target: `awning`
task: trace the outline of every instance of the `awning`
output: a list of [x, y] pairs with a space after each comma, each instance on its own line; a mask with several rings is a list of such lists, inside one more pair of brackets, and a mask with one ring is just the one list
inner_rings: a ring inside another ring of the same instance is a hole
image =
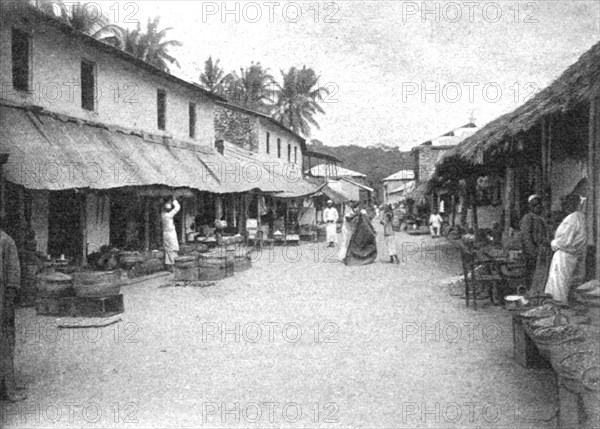
[[326, 185], [321, 189], [321, 193], [325, 195], [330, 199], [336, 204], [341, 204], [350, 201], [351, 197], [345, 194], [340, 190], [335, 190], [331, 188], [327, 185]]
[[[236, 162], [221, 155], [216, 150], [181, 142], [166, 143], [154, 137], [114, 129], [59, 115], [12, 106], [0, 105], [0, 139], [3, 151], [10, 155], [4, 170], [6, 180], [32, 189], [61, 190], [80, 188], [105, 189], [162, 185], [172, 188], [187, 188], [216, 193], [227, 193], [244, 192], [266, 186], [266, 182], [257, 183], [244, 176], [244, 172]], [[270, 186], [264, 191], [275, 191], [274, 187]]]

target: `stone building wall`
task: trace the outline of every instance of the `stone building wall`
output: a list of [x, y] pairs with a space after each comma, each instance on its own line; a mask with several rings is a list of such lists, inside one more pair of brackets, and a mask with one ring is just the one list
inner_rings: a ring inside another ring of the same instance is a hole
[[225, 140], [249, 151], [258, 152], [259, 143], [258, 140], [258, 119], [254, 116], [232, 109], [228, 109], [217, 105], [215, 108], [215, 136], [216, 140]]

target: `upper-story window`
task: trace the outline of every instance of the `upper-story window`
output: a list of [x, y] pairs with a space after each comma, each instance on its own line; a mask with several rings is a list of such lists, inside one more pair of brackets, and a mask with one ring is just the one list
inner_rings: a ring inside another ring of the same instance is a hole
[[268, 131], [266, 134], [266, 153], [269, 154], [270, 152], [270, 134]]
[[196, 136], [196, 104], [194, 103], [189, 103], [189, 137], [191, 138], [195, 138]]
[[297, 163], [297, 146], [295, 146], [294, 149], [294, 163]]
[[291, 144], [288, 144], [287, 147], [287, 160], [289, 164], [291, 161]]
[[166, 108], [167, 110], [166, 101], [166, 91], [159, 89], [157, 91], [157, 125], [159, 130], [166, 130]]
[[279, 138], [277, 138], [277, 150], [278, 158], [281, 158], [281, 139]]
[[30, 55], [31, 43], [29, 34], [22, 30], [13, 28], [12, 33], [12, 80], [14, 89], [26, 91], [29, 90], [30, 82]]
[[95, 89], [96, 87], [95, 64], [84, 59], [81, 63], [81, 105], [83, 109], [91, 111], [95, 111]]

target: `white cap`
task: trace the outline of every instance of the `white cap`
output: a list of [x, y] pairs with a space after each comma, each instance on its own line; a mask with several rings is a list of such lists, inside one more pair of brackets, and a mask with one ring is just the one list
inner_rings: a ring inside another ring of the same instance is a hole
[[534, 194], [528, 197], [528, 203], [530, 203], [534, 200], [536, 199], [540, 199], [541, 201], [541, 197], [539, 195], [535, 194]]
[[332, 200], [328, 200], [327, 203], [328, 204], [333, 204], [333, 201]]

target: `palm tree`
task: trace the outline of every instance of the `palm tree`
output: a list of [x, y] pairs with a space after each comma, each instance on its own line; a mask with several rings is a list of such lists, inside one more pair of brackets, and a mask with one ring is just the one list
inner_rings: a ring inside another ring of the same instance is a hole
[[158, 30], [160, 18], [158, 16], [153, 19], [148, 19], [145, 32], [143, 32], [139, 21], [135, 29], [124, 28], [114, 24], [105, 27], [100, 35], [104, 41], [125, 51], [137, 57], [166, 72], [169, 72], [169, 64], [174, 64], [179, 67], [178, 61], [172, 56], [168, 52], [170, 48], [175, 47], [182, 46], [182, 42], [175, 40], [164, 40], [167, 32], [172, 29], [171, 27], [160, 30]]
[[240, 72], [239, 76], [236, 72], [231, 72], [231, 81], [227, 89], [227, 97], [233, 102], [242, 106], [262, 112], [268, 113], [274, 101], [272, 91], [274, 80], [272, 76], [268, 73], [268, 69], [264, 69], [260, 62], [256, 63], [252, 62], [249, 68], [240, 68]]
[[201, 73], [200, 78], [201, 85], [208, 91], [212, 93], [216, 93], [223, 95], [232, 78], [231, 74], [225, 74], [224, 69], [219, 66], [220, 59], [213, 62], [211, 55], [205, 62], [204, 71]]
[[273, 117], [292, 130], [297, 133], [306, 136], [310, 136], [311, 130], [311, 125], [319, 128], [318, 122], [313, 118], [316, 113], [325, 114], [325, 112], [319, 104], [323, 96], [329, 93], [327, 89], [318, 85], [319, 77], [312, 68], [307, 68], [304, 65], [302, 69], [298, 69], [291, 67], [287, 73], [281, 71], [283, 81], [282, 85], [278, 85], [277, 93], [277, 101], [272, 113]]
[[99, 6], [95, 3], [88, 2], [67, 4], [61, 0], [34, 0], [34, 5], [43, 12], [58, 18], [76, 30], [93, 37], [97, 38], [110, 23], [109, 18], [105, 16]]

